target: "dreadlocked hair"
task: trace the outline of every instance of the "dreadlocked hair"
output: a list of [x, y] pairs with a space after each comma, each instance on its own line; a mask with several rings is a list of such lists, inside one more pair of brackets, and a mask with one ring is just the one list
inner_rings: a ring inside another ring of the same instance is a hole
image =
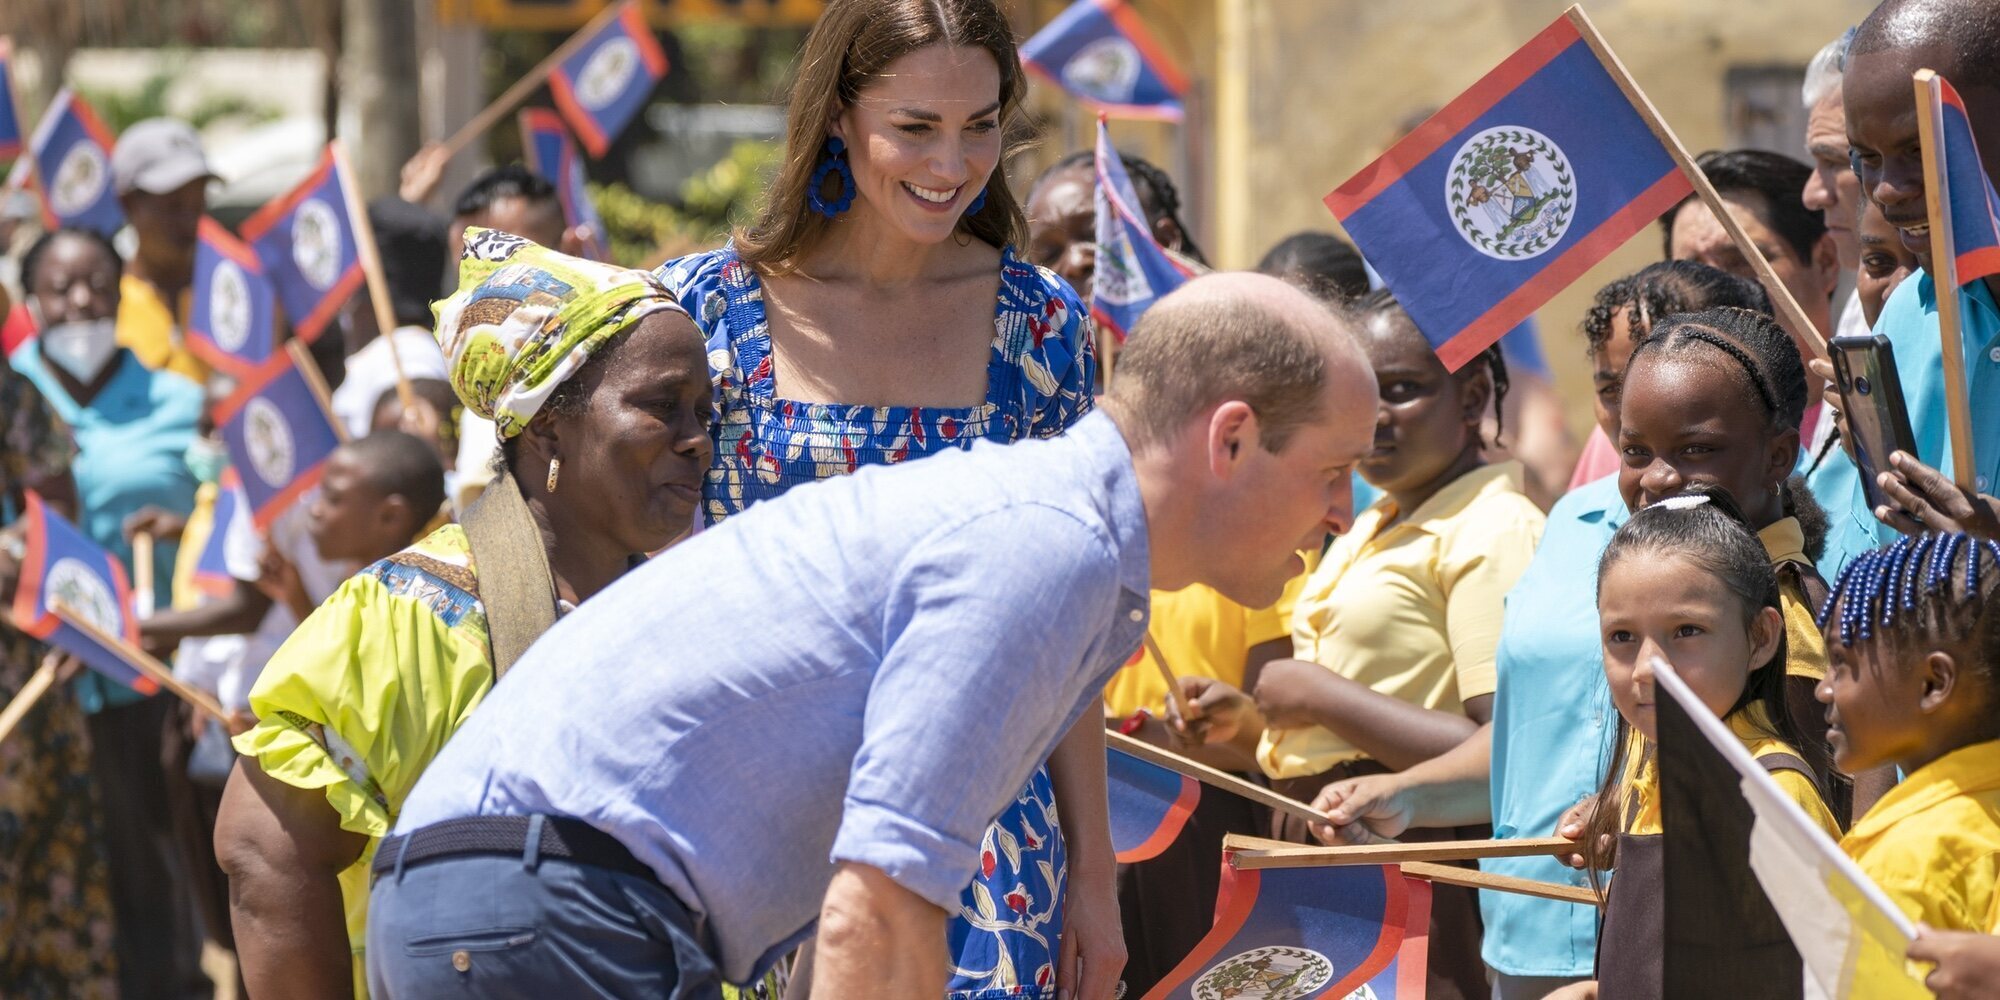
[[[1689, 352], [1720, 352], [1743, 374], [1742, 383], [1765, 415], [1772, 434], [1799, 430], [1809, 401], [1804, 367], [1795, 343], [1768, 312], [1739, 307], [1723, 306], [1657, 317], [1648, 329], [1634, 329], [1633, 365], [1646, 354], [1678, 355]], [[1816, 560], [1823, 554], [1829, 521], [1823, 509], [1810, 494], [1802, 476], [1791, 475], [1780, 488], [1784, 514], [1800, 521], [1807, 555]]]
[[1758, 284], [1698, 262], [1682, 260], [1660, 261], [1609, 283], [1598, 291], [1581, 324], [1590, 355], [1603, 351], [1611, 337], [1614, 317], [1625, 315], [1635, 343], [1657, 322], [1666, 316], [1728, 306], [1770, 314], [1773, 310], [1767, 295]]
[[[1510, 379], [1500, 344], [1497, 340], [1473, 360], [1483, 365], [1492, 385], [1492, 407], [1494, 412], [1496, 441], [1492, 442], [1480, 441], [1482, 446], [1498, 445], [1498, 436], [1504, 432], [1504, 401], [1510, 389]], [[1380, 318], [1406, 325], [1418, 331], [1415, 322], [1387, 288], [1370, 291], [1352, 300], [1347, 310], [1358, 321]], [[1469, 363], [1458, 369], [1454, 377], [1462, 381], [1480, 370]]]
[[1988, 682], [2000, 681], [2000, 543], [1960, 533], [1901, 537], [1894, 544], [1865, 553], [1843, 569], [1818, 615], [1818, 624], [1829, 640], [1848, 647], [1886, 637], [1898, 644], [1936, 646], [1963, 639]]
[[[1783, 613], [1781, 585], [1766, 549], [1729, 492], [1697, 482], [1680, 493], [1635, 511], [1614, 535], [1598, 562], [1599, 587], [1614, 566], [1633, 558], [1656, 560], [1676, 558], [1687, 560], [1738, 601], [1746, 628], [1767, 608]], [[1789, 709], [1786, 694], [1787, 636], [1780, 624], [1777, 647], [1769, 661], [1752, 667], [1742, 691], [1724, 715], [1725, 721], [1754, 706], [1762, 706], [1767, 734], [1786, 743], [1806, 762], [1823, 799], [1831, 783], [1832, 766], [1823, 740], [1803, 730]], [[1604, 866], [1596, 848], [1602, 836], [1619, 833], [1622, 817], [1622, 779], [1627, 763], [1629, 724], [1620, 716], [1614, 754], [1598, 792], [1598, 807], [1588, 819], [1583, 844], [1594, 869]], [[1653, 747], [1647, 743], [1643, 763], [1651, 765]]]
[[[1191, 231], [1180, 215], [1182, 205], [1177, 187], [1166, 172], [1149, 161], [1132, 153], [1118, 151], [1118, 155], [1133, 185], [1134, 191], [1150, 223], [1156, 223], [1163, 219], [1171, 220], [1180, 234], [1180, 245], [1174, 252], [1190, 258], [1204, 267], [1212, 266], [1194, 241]], [[1094, 166], [1095, 152], [1092, 148], [1073, 152], [1058, 160], [1039, 175], [1030, 189], [1030, 196], [1051, 178], [1067, 170], [1083, 166]]]

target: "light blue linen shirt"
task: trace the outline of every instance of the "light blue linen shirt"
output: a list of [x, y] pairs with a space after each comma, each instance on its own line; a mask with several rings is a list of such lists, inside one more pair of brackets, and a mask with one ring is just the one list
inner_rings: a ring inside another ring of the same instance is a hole
[[[1614, 473], [1571, 491], [1554, 505], [1531, 563], [1508, 594], [1496, 662], [1498, 684], [1494, 705], [1491, 798], [1496, 838], [1552, 836], [1561, 813], [1598, 788], [1609, 762], [1617, 717], [1604, 677], [1596, 593], [1597, 562], [1616, 530], [1629, 516]], [[1598, 914], [1592, 907], [1500, 892], [1480, 892], [1486, 964], [1510, 976], [1588, 976], [1594, 967]], [[1562, 866], [1552, 856], [1481, 860], [1482, 870], [1569, 885], [1587, 885], [1585, 873]]]
[[810, 932], [836, 861], [868, 864], [939, 907], [953, 911], [977, 867], [982, 834], [1138, 644], [1148, 618], [1149, 564], [1145, 514], [1127, 444], [1109, 416], [1096, 412], [1056, 439], [991, 444], [796, 487], [674, 547], [568, 614], [527, 653], [439, 755], [404, 803], [398, 833], [463, 816], [548, 813], [580, 818], [620, 840], [686, 905], [708, 950], [730, 982], [748, 982]]
[[[1953, 472], [1944, 385], [1942, 345], [1933, 277], [1921, 272], [1901, 284], [1886, 303], [1873, 330], [1891, 343], [1919, 460], [1951, 476]], [[1975, 482], [1980, 493], [1994, 494], [2000, 479], [2000, 311], [1985, 280], [1968, 284], [1960, 293], [1961, 335], [1976, 468]], [[1896, 532], [1873, 517], [1857, 467], [1844, 451], [1829, 455], [1809, 480], [1813, 491], [1827, 509], [1830, 524], [1827, 546], [1817, 568], [1830, 583], [1837, 580], [1840, 569], [1863, 551], [1894, 541]]]

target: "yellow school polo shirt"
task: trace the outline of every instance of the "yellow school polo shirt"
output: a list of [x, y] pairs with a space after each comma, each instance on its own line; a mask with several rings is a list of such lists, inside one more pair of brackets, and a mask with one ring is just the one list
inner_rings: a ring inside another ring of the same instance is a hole
[[[1817, 610], [1798, 587], [1780, 575], [1781, 610], [1786, 629], [1787, 645], [1786, 674], [1818, 680], [1825, 678], [1828, 667], [1828, 656], [1824, 638], [1816, 623]], [[1797, 518], [1784, 518], [1763, 529], [1758, 535], [1774, 565], [1791, 562], [1810, 567], [1814, 564], [1804, 551], [1803, 529]]]
[[[1628, 727], [1625, 762], [1621, 783], [1624, 811], [1621, 827], [1624, 833], [1635, 835], [1662, 835], [1658, 765], [1649, 743], [1639, 731]], [[1797, 750], [1774, 735], [1763, 707], [1753, 703], [1727, 720], [1730, 729], [1755, 760], [1774, 755], [1789, 755], [1805, 762]], [[1786, 767], [1768, 772], [1786, 796], [1794, 801], [1829, 837], [1840, 837], [1840, 829], [1810, 775]]]
[[[1522, 466], [1510, 462], [1476, 469], [1451, 482], [1405, 518], [1398, 519], [1392, 498], [1384, 495], [1360, 515], [1352, 529], [1334, 542], [1304, 587], [1292, 618], [1293, 654], [1381, 692], [1433, 710], [1461, 712], [1464, 700], [1495, 692], [1495, 655], [1501, 629], [1504, 596], [1529, 564], [1545, 523], [1544, 513], [1522, 492]], [[1364, 754], [1348, 741], [1323, 727], [1267, 730], [1258, 750], [1259, 765], [1273, 778], [1315, 775]]]
[[[1213, 678], [1241, 689], [1244, 685], [1248, 651], [1254, 646], [1288, 637], [1291, 611], [1308, 576], [1304, 572], [1287, 585], [1282, 599], [1268, 608], [1252, 609], [1230, 600], [1208, 586], [1196, 584], [1178, 591], [1152, 591], [1150, 633], [1175, 676]], [[1104, 691], [1107, 716], [1123, 720], [1143, 706], [1156, 714], [1165, 713], [1166, 683], [1143, 645], [1111, 679]]]
[[188, 349], [182, 331], [192, 294], [184, 289], [177, 309], [169, 309], [153, 284], [128, 273], [120, 280], [120, 305], [116, 321], [118, 343], [130, 350], [147, 369], [171, 371], [190, 379], [200, 386], [205, 386], [211, 369]]
[[1840, 844], [1848, 856], [1911, 918], [1941, 930], [2000, 932], [2000, 740], [1960, 748], [1918, 769], [1886, 794], [1854, 826]]

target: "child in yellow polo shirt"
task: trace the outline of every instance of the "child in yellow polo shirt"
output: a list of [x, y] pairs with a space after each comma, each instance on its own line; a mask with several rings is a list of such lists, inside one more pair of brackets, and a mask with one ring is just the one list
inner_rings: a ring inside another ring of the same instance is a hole
[[1910, 918], [1940, 930], [1991, 932], [2000, 927], [2000, 544], [1962, 534], [1907, 537], [1861, 556], [1843, 572], [1821, 616], [1830, 654], [1830, 671], [1817, 694], [1829, 706], [1830, 738], [1839, 768], [1850, 773], [1893, 763], [1908, 777], [1882, 797], [1845, 837], [1841, 846]]

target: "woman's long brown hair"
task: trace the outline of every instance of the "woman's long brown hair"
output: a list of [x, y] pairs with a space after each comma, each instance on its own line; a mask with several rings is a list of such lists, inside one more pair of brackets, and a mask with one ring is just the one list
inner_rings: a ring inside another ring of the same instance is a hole
[[[810, 208], [807, 196], [814, 171], [821, 160], [830, 122], [897, 58], [934, 44], [983, 49], [993, 56], [1000, 74], [999, 123], [1004, 131], [1016, 118], [1027, 91], [1010, 25], [993, 0], [831, 0], [805, 41], [789, 99], [785, 156], [757, 221], [733, 235], [738, 256], [762, 273], [785, 272], [825, 234], [830, 221]], [[1027, 232], [1024, 211], [1005, 181], [1004, 154], [985, 183], [986, 200], [979, 212], [965, 214], [959, 229], [993, 246], [1021, 245]]]

